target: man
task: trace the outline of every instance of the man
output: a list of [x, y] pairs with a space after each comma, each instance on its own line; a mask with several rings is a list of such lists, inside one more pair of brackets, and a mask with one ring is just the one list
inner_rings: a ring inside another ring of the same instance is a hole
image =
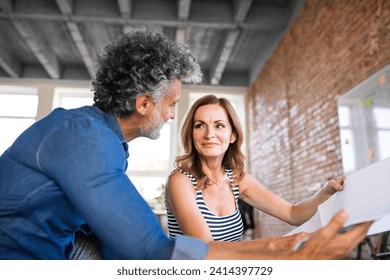
[[202, 80], [200, 68], [186, 45], [170, 41], [163, 33], [139, 29], [123, 35], [106, 46], [98, 64], [96, 79], [93, 83], [95, 93], [93, 105], [71, 110], [57, 109], [25, 131], [0, 158], [0, 259], [67, 259], [73, 249], [75, 232], [91, 228], [98, 239], [103, 258], [128, 259], [281, 259], [341, 258], [347, 254], [364, 238], [369, 225], [363, 224], [342, 235], [336, 234], [346, 220], [345, 213], [339, 213], [327, 227], [313, 235], [302, 249], [292, 250], [295, 243], [308, 235], [302, 234], [284, 238], [267, 238], [249, 242], [232, 243], [216, 242], [205, 243], [199, 240], [183, 236], [174, 241], [167, 238], [153, 212], [137, 191], [125, 173], [129, 153], [127, 142], [142, 136], [158, 139], [160, 129], [166, 121], [175, 117], [175, 107], [179, 100], [182, 82], [198, 83]]

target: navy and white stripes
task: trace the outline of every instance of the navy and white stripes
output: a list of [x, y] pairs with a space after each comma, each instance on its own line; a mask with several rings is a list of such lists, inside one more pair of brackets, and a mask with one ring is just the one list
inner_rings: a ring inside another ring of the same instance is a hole
[[[208, 225], [213, 238], [216, 241], [239, 241], [242, 235], [243, 231], [243, 225], [241, 215], [239, 209], [238, 203], [239, 193], [239, 186], [238, 185], [231, 187], [235, 198], [236, 210], [233, 214], [225, 216], [218, 216], [210, 212], [210, 211], [206, 205], [203, 197], [202, 190], [196, 188], [196, 201], [197, 205]], [[178, 224], [174, 215], [167, 210], [168, 228], [169, 236], [171, 239], [175, 239], [176, 235], [181, 235], [183, 234]], [[178, 170], [189, 178], [195, 188], [197, 183], [193, 175], [181, 170]], [[233, 182], [232, 174], [232, 170], [226, 168], [225, 170], [231, 182]]]

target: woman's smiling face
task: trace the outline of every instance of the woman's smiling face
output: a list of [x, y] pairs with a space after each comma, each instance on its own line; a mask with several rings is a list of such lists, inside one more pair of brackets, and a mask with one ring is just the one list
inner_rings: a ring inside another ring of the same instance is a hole
[[223, 157], [230, 144], [234, 142], [236, 138], [234, 133], [232, 132], [232, 128], [224, 108], [216, 104], [210, 104], [208, 105], [200, 106], [196, 111], [194, 115], [193, 136], [194, 146], [201, 157]]

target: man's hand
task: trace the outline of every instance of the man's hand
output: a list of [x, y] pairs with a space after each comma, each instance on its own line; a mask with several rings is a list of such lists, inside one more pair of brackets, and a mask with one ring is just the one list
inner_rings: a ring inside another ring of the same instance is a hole
[[338, 233], [343, 226], [347, 218], [347, 213], [342, 210], [334, 216], [328, 225], [312, 234], [311, 236], [300, 249], [296, 250], [293, 254], [293, 259], [341, 259], [347, 256], [365, 237], [370, 226], [371, 226], [372, 222], [367, 222], [356, 225], [351, 229], [342, 234]]
[[[275, 251], [288, 251], [293, 250], [294, 247], [302, 241], [307, 239], [312, 235], [309, 233], [304, 232], [300, 232], [295, 234], [287, 236], [279, 237], [272, 237], [268, 238], [269, 240], [269, 244], [267, 249]], [[268, 239], [266, 238], [261, 238], [264, 239]]]

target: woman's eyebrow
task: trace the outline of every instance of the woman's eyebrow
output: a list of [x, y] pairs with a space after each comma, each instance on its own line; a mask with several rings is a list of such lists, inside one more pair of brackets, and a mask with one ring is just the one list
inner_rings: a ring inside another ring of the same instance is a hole
[[[224, 122], [224, 123], [227, 121], [220, 119], [222, 120], [215, 120], [214, 123], [220, 122]], [[196, 122], [200, 122], [205, 123], [205, 121], [201, 120], [194, 120], [194, 124]]]

